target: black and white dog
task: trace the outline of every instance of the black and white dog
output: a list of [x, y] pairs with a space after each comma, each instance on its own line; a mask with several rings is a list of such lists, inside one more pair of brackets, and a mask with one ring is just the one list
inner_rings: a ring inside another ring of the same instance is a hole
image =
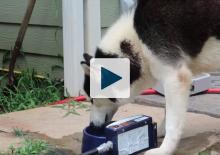
[[[131, 91], [131, 96], [139, 95], [140, 91], [146, 88], [151, 88], [158, 81], [162, 83], [165, 89], [166, 105], [166, 116], [164, 120], [165, 127], [161, 126], [159, 129], [160, 135], [165, 134], [164, 140], [160, 147], [146, 152], [145, 155], [171, 155], [175, 150], [180, 139], [183, 130], [189, 94], [189, 90], [191, 85], [191, 77], [196, 74], [213, 71], [220, 69], [220, 0], [137, 0], [137, 6], [129, 13], [122, 15], [120, 19], [109, 29], [98, 46], [96, 51], [95, 58], [129, 58], [131, 63], [130, 69], [131, 75], [130, 79]], [[93, 104], [91, 111], [91, 121], [95, 126], [100, 127], [106, 122], [110, 121], [119, 106], [127, 102], [122, 99], [111, 99], [92, 99]], [[82, 64], [85, 71], [85, 78], [84, 89], [89, 96], [89, 62], [91, 56], [84, 54], [85, 60]]]

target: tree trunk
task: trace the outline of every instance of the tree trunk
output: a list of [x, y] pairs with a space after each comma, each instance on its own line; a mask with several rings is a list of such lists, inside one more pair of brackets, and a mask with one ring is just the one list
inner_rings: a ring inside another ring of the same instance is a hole
[[31, 17], [36, 1], [37, 0], [29, 0], [29, 3], [24, 17], [18, 34], [14, 47], [12, 53], [9, 66], [8, 80], [9, 86], [12, 86], [14, 82], [14, 70], [17, 58], [20, 54], [20, 49], [21, 49], [25, 34]]

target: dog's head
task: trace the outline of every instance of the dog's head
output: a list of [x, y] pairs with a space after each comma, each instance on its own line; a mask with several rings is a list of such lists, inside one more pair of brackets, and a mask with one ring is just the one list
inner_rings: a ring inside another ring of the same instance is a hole
[[[110, 121], [120, 105], [123, 104], [122, 99], [112, 98], [102, 98], [104, 99], [98, 98], [90, 98], [90, 72], [92, 72], [93, 67], [90, 67], [90, 60], [94, 57], [86, 53], [84, 55], [84, 61], [80, 62], [84, 70], [84, 83], [83, 87], [85, 92], [90, 99], [92, 104], [91, 109], [91, 122], [94, 126], [99, 127], [101, 127]], [[94, 58], [123, 58], [125, 57], [130, 59], [130, 86], [133, 88], [140, 87], [136, 84], [141, 75], [141, 67], [138, 59], [139, 59], [136, 54], [131, 52], [129, 48], [132, 48], [129, 42], [123, 41], [119, 44], [121, 44], [121, 50], [126, 50], [128, 51], [127, 55], [122, 53], [126, 51], [120, 51], [120, 55], [115, 53], [114, 54], [110, 52], [104, 52], [101, 48], [97, 48]], [[130, 91], [132, 92], [134, 90], [133, 89]]]
[[[103, 126], [111, 120], [118, 107], [117, 103], [117, 99], [113, 98], [106, 98], [100, 99], [90, 98], [90, 70], [93, 68], [90, 68], [90, 61], [93, 57], [86, 53], [82, 56], [84, 56], [84, 61], [81, 62], [81, 64], [84, 70], [84, 85], [83, 85], [85, 93], [88, 95], [92, 104], [91, 109], [91, 115], [90, 120], [91, 118], [91, 124], [95, 126], [96, 127], [101, 127]], [[96, 53], [96, 57], [97, 57], [97, 53], [99, 53], [99, 48]], [[103, 56], [102, 58], [104, 58]]]

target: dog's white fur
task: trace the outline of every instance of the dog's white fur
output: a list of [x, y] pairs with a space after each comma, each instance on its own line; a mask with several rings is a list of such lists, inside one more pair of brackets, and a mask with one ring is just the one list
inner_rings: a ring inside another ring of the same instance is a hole
[[[166, 106], [165, 129], [166, 133], [164, 140], [162, 144], [159, 148], [150, 150], [145, 153], [145, 155], [169, 155], [173, 153], [181, 137], [184, 125], [188, 102], [189, 91], [191, 83], [191, 79], [192, 75], [197, 74], [204, 72], [217, 71], [220, 67], [219, 63], [220, 61], [220, 41], [213, 37], [209, 38], [203, 48], [202, 51], [198, 57], [194, 59], [184, 56], [184, 58], [178, 65], [174, 67], [163, 62], [153, 55], [152, 51], [144, 44], [142, 42], [138, 37], [133, 26], [133, 18], [134, 12], [130, 13], [122, 16], [107, 32], [98, 47], [106, 52], [112, 52], [117, 54], [120, 56], [124, 56], [120, 49], [120, 42], [123, 40], [129, 40], [133, 47], [135, 52], [139, 52], [138, 53], [141, 59], [139, 63], [140, 63], [142, 68], [141, 72], [142, 72], [141, 77], [131, 85], [131, 97], [139, 94], [141, 90], [154, 86], [157, 81], [161, 82], [164, 86], [165, 90]], [[107, 100], [99, 100], [103, 103], [94, 104], [91, 113], [91, 120], [94, 124], [98, 126], [103, 124], [106, 113], [109, 117], [111, 119], [117, 109], [116, 105], [107, 103]], [[123, 104], [127, 102], [127, 100], [119, 99], [119, 105]], [[160, 131], [162, 132], [165, 130], [161, 127]]]
[[[133, 26], [133, 21], [134, 11], [128, 13], [123, 15], [106, 33], [102, 39], [98, 47], [103, 50], [108, 52], [109, 53], [116, 54], [120, 56], [124, 56], [122, 52], [121, 54], [120, 43], [123, 40], [129, 40], [133, 46], [134, 52], [139, 52], [139, 54], [141, 58], [140, 62], [142, 65], [141, 71], [143, 75], [137, 82], [136, 80], [132, 86], [131, 84], [131, 96], [134, 96], [142, 90], [147, 87], [151, 87], [155, 85], [156, 79], [154, 79], [150, 72], [150, 69], [148, 64], [149, 60], [146, 56], [146, 52], [143, 51], [144, 45], [140, 39], [139, 39], [137, 34]], [[150, 50], [145, 50], [148, 51]]]

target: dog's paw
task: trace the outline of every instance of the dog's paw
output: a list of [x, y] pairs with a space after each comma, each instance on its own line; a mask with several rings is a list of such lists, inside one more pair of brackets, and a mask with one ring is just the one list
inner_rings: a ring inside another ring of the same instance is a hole
[[144, 155], [172, 155], [172, 153], [171, 153], [167, 150], [160, 148], [155, 148], [157, 149], [152, 149], [148, 151], [145, 152]]

